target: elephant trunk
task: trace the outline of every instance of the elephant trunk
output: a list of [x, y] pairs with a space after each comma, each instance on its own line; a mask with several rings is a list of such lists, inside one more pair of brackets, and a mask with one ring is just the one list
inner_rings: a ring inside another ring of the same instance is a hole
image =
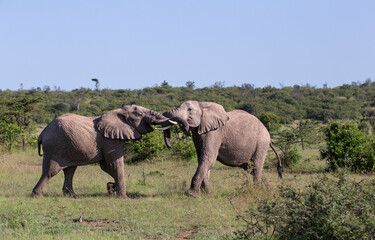
[[154, 125], [159, 124], [165, 125], [166, 122], [168, 122], [169, 118], [166, 117], [161, 114], [151, 110], [150, 117], [147, 118], [147, 123], [152, 124]]
[[[186, 135], [189, 135], [189, 126], [188, 122], [184, 119], [178, 116], [178, 109], [174, 109], [163, 113], [163, 117], [164, 116], [170, 120], [167, 125], [171, 125], [170, 121], [172, 121], [176, 122], [181, 126], [183, 130]], [[170, 149], [172, 148], [170, 140], [171, 136], [171, 133], [169, 128], [165, 130], [164, 131], [164, 139], [166, 146]]]

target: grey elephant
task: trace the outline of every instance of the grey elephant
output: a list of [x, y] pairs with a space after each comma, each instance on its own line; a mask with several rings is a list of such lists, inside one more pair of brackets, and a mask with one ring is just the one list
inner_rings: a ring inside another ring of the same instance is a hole
[[127, 198], [125, 184], [124, 165], [123, 156], [124, 152], [123, 141], [140, 139], [142, 135], [154, 131], [152, 125], [159, 124], [168, 120], [165, 116], [153, 111], [140, 106], [132, 105], [123, 107], [108, 112], [101, 116], [91, 117], [87, 117], [74, 114], [67, 114], [60, 116], [55, 119], [43, 130], [38, 139], [38, 151], [41, 156], [41, 144], [43, 149], [43, 159], [42, 174], [38, 182], [32, 191], [33, 196], [42, 196], [44, 188], [49, 180], [60, 171], [63, 170], [65, 178], [63, 188], [63, 193], [75, 197], [73, 189], [73, 176], [77, 166], [85, 165], [99, 162], [102, 170], [106, 172], [114, 178], [115, 184], [107, 183], [108, 191], [115, 189], [118, 197]]
[[[208, 193], [209, 191], [209, 181], [210, 171], [216, 161], [217, 160], [226, 165], [234, 167], [239, 167], [246, 170], [252, 167], [254, 181], [262, 181], [262, 172], [268, 148], [271, 146], [278, 159], [278, 173], [280, 178], [282, 178], [282, 165], [279, 157], [272, 145], [269, 133], [261, 121], [254, 116], [242, 110], [237, 110], [226, 112], [222, 106], [216, 103], [210, 102], [186, 101], [176, 108], [166, 112], [163, 115], [178, 123], [186, 134], [192, 133], [192, 137], [197, 154], [198, 162], [198, 167], [192, 179], [190, 188], [185, 193], [194, 197], [198, 194], [200, 189]], [[171, 121], [165, 124], [158, 130], [164, 130], [164, 136], [167, 147], [171, 149], [170, 136], [170, 131]], [[253, 166], [249, 166], [249, 162], [251, 162]]]

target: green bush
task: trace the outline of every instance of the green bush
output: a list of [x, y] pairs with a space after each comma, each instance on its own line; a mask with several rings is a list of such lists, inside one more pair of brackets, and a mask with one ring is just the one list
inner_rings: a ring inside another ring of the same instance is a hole
[[17, 147], [21, 146], [22, 144], [22, 137], [24, 130], [23, 128], [19, 126], [15, 123], [11, 123], [4, 121], [0, 121], [0, 143], [4, 150], [11, 151], [12, 151]]
[[177, 157], [182, 160], [189, 161], [196, 156], [196, 152], [192, 141], [190, 137], [184, 136], [179, 128], [176, 128], [171, 140], [172, 142], [172, 149], [168, 150], [164, 142], [164, 138], [162, 133], [158, 131], [154, 131], [148, 134], [143, 135], [141, 139], [137, 141], [127, 141], [125, 144], [124, 161], [127, 163], [135, 163], [146, 160], [147, 161], [154, 160], [157, 158], [172, 158]]
[[375, 165], [375, 141], [374, 137], [359, 129], [357, 124], [354, 121], [344, 124], [337, 122], [331, 122], [324, 130], [326, 141], [326, 148], [320, 151], [322, 158], [327, 159], [329, 166], [329, 170], [335, 171], [337, 168], [344, 167], [348, 168], [353, 171], [357, 171], [361, 172], [374, 170]]
[[172, 147], [171, 152], [173, 156], [179, 156], [182, 160], [186, 161], [190, 161], [191, 160], [196, 156], [196, 152], [193, 141], [192, 141], [191, 137], [185, 136], [179, 128], [175, 128], [178, 130], [175, 134], [171, 141], [172, 141]]
[[162, 151], [166, 149], [162, 135], [157, 131], [153, 131], [153, 132], [143, 135], [141, 139], [136, 141], [129, 141], [125, 142], [125, 151], [124, 156], [125, 162], [130, 163], [135, 163], [141, 161], [147, 160], [151, 160], [159, 155]]
[[282, 153], [280, 157], [281, 159], [281, 161], [285, 167], [292, 167], [299, 163], [302, 157], [298, 152], [298, 151], [295, 146], [290, 146], [288, 147], [284, 147]]
[[260, 114], [259, 119], [265, 126], [266, 127], [268, 131], [275, 131], [279, 130], [281, 126], [280, 123], [281, 120], [279, 116], [272, 112], [264, 112]]
[[260, 201], [257, 208], [250, 208], [244, 215], [238, 217], [246, 222], [245, 228], [234, 233], [235, 239], [347, 239], [375, 239], [375, 181], [363, 181], [358, 183], [348, 179], [348, 175], [341, 173], [335, 178], [329, 178], [323, 175], [303, 190], [290, 187], [281, 187], [280, 192], [278, 197], [274, 197]]

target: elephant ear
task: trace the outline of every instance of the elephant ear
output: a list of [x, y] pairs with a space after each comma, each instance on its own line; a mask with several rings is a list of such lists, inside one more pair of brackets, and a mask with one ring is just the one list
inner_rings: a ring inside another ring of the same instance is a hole
[[201, 105], [202, 113], [201, 122], [198, 129], [198, 134], [203, 134], [217, 129], [225, 125], [229, 118], [223, 106], [215, 103], [207, 102], [201, 102], [200, 105]]
[[126, 119], [126, 111], [121, 108], [120, 109], [116, 109], [108, 112], [101, 117], [98, 122], [97, 125], [98, 130], [107, 138], [112, 139], [125, 140], [129, 140], [140, 139], [141, 135], [135, 128], [130, 125]]

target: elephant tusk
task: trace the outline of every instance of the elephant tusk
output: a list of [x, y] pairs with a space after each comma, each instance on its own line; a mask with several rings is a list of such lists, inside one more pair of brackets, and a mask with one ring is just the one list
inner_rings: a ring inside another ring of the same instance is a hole
[[157, 130], [162, 131], [169, 129], [171, 126], [170, 124], [169, 126], [163, 127], [156, 127]]
[[178, 122], [170, 120], [168, 120], [171, 124], [176, 125], [178, 125]]

